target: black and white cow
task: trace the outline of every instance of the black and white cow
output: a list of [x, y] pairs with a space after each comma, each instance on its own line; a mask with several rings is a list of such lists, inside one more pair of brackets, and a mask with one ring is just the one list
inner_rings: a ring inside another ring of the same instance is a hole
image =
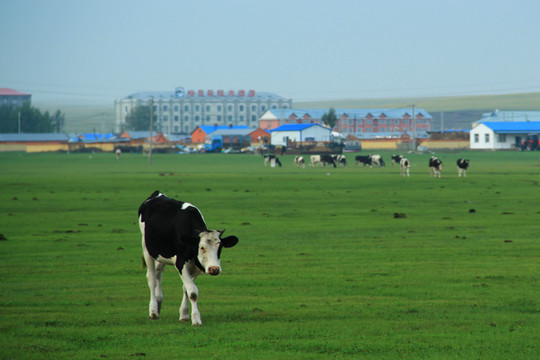
[[332, 156], [334, 160], [337, 165], [343, 165], [343, 167], [347, 167], [346, 156], [341, 154], [339, 155], [332, 155]]
[[276, 162], [275, 163], [281, 167], [282, 165], [279, 159], [276, 155], [265, 155], [264, 158], [264, 165], [267, 166], [267, 164], [272, 162], [272, 160]]
[[432, 177], [439, 178], [441, 177], [442, 166], [442, 161], [436, 157], [432, 156], [429, 161], [430, 173]]
[[294, 161], [295, 168], [296, 167], [300, 167], [305, 168], [305, 161], [303, 156], [295, 156]]
[[356, 166], [359, 166], [361, 163], [363, 167], [364, 166], [367, 165], [371, 167], [372, 165], [371, 155], [366, 155], [368, 156], [356, 156], [355, 158], [355, 162]]
[[393, 167], [395, 163], [400, 164], [400, 162], [403, 157], [402, 155], [392, 155], [391, 158], [391, 162]]
[[410, 168], [410, 161], [407, 159], [402, 157], [400, 161], [400, 175], [409, 177], [410, 176], [409, 172]]
[[325, 167], [326, 167], [327, 164], [332, 164], [334, 168], [336, 167], [336, 163], [331, 155], [323, 154], [325, 155], [312, 155], [310, 158], [311, 162], [311, 166], [315, 167], [319, 165], [320, 164]]
[[458, 176], [461, 177], [463, 173], [463, 177], [466, 177], [466, 173], [469, 165], [469, 160], [467, 159], [461, 159], [461, 158], [457, 160], [457, 164]]
[[223, 247], [228, 248], [235, 246], [239, 239], [235, 236], [221, 237], [224, 231], [209, 230], [199, 209], [189, 203], [171, 199], [156, 190], [150, 197], [143, 202], [138, 211], [140, 228], [142, 235], [143, 260], [147, 268], [147, 279], [150, 292], [149, 315], [151, 319], [158, 319], [163, 299], [162, 286], [162, 276], [165, 265], [172, 265], [176, 267], [183, 283], [183, 297], [180, 309], [180, 321], [190, 321], [189, 306], [191, 302], [191, 320], [193, 325], [202, 325], [200, 314], [197, 305], [198, 289], [194, 282], [195, 278], [202, 274], [217, 275], [221, 273], [220, 255]]
[[381, 155], [375, 154], [377, 155], [371, 155], [371, 159], [372, 165], [376, 166], [385, 167], [385, 163]]

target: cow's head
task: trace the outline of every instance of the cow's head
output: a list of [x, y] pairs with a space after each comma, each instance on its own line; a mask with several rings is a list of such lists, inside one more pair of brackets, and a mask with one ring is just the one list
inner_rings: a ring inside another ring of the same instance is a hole
[[210, 230], [199, 232], [199, 242], [197, 258], [207, 274], [214, 275], [220, 274], [221, 270], [220, 259], [221, 251], [223, 247], [229, 248], [235, 246], [238, 242], [238, 238], [235, 236], [230, 236], [223, 238], [221, 237], [225, 230], [222, 231]]

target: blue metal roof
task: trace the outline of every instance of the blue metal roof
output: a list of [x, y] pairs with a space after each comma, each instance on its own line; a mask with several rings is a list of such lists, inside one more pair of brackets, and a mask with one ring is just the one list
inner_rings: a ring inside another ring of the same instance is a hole
[[277, 128], [268, 131], [272, 132], [277, 131], [301, 131], [313, 126], [318, 126], [328, 130], [329, 131], [331, 131], [331, 129], [318, 124], [315, 124], [311, 123], [309, 124], [285, 124]]
[[[377, 118], [383, 115], [391, 119], [396, 119], [401, 118], [405, 115], [412, 116], [412, 108], [384, 109], [361, 109], [339, 108], [338, 109], [334, 109], [338, 118], [345, 114], [349, 118], [356, 118], [361, 119], [370, 115]], [[292, 114], [301, 119], [304, 115], [308, 115], [312, 118], [317, 119], [321, 119], [323, 115], [329, 111], [329, 109], [268, 109], [272, 114], [278, 118], [289, 118]], [[415, 116], [421, 115], [425, 118], [433, 118], [428, 112], [421, 108], [415, 108]]]
[[503, 111], [495, 110], [495, 111], [482, 114], [482, 118], [478, 121], [486, 122], [503, 121], [509, 122], [518, 121], [524, 122], [531, 121], [540, 121], [540, 111]]
[[245, 129], [249, 129], [249, 127], [247, 126], [242, 125], [234, 126], [231, 127], [226, 125], [220, 126], [206, 125], [205, 125], [197, 127], [199, 128], [205, 132], [206, 134], [210, 134], [218, 130], [235, 129], [233, 130]]
[[8, 142], [17, 141], [32, 142], [37, 141], [35, 142], [58, 141], [64, 141], [68, 142], [69, 138], [66, 134], [56, 133], [5, 133], [0, 135], [0, 142]]
[[498, 121], [492, 122], [486, 121], [481, 123], [493, 130], [496, 133], [540, 133], [540, 121], [516, 121], [506, 122]]

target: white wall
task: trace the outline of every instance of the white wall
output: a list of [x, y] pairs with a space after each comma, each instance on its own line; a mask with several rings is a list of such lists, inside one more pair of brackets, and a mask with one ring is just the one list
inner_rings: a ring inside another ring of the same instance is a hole
[[510, 149], [514, 148], [516, 136], [519, 136], [523, 137], [527, 135], [519, 134], [498, 134], [485, 125], [480, 123], [476, 126], [470, 131], [470, 149], [489, 149], [493, 150], [502, 149]]

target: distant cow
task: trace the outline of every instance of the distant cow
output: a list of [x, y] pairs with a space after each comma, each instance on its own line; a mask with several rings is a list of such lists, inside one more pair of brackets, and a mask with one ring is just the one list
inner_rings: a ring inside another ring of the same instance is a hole
[[442, 161], [436, 157], [432, 156], [429, 161], [430, 173], [432, 177], [439, 178], [441, 177], [442, 165]]
[[305, 162], [304, 157], [300, 156], [295, 156], [294, 161], [294, 162], [295, 167], [300, 167], [305, 168]]
[[407, 159], [402, 157], [399, 164], [400, 164], [400, 175], [409, 177], [410, 176], [409, 172], [410, 168], [410, 161]]
[[362, 164], [362, 166], [369, 165], [370, 167], [372, 166], [372, 162], [370, 154], [366, 156], [356, 156], [355, 158], [355, 162], [356, 166], [360, 166], [358, 165]]
[[466, 177], [466, 172], [469, 165], [469, 160], [467, 159], [461, 159], [461, 158], [457, 160], [457, 164], [458, 176], [461, 177], [463, 173], [463, 177]]
[[319, 165], [320, 164], [325, 167], [326, 167], [327, 164], [332, 164], [334, 168], [336, 167], [336, 163], [331, 155], [323, 154], [325, 155], [312, 155], [310, 158], [311, 162], [311, 166], [315, 167]]
[[347, 167], [346, 156], [341, 154], [339, 155], [332, 155], [332, 156], [334, 160], [337, 165], [343, 165], [343, 167]]
[[393, 167], [395, 163], [400, 164], [400, 162], [403, 157], [402, 155], [392, 155], [391, 158], [391, 162]]
[[280, 168], [282, 165], [279, 159], [276, 155], [265, 155], [264, 158], [264, 166], [268, 166], [266, 165], [273, 160], [275, 161], [275, 163], [279, 165]]
[[384, 167], [385, 165], [385, 163], [381, 155], [371, 155], [371, 159], [372, 165], [377, 166]]
[[199, 209], [189, 203], [171, 199], [156, 190], [150, 197], [143, 202], [139, 209], [139, 224], [142, 236], [143, 261], [147, 268], [147, 279], [151, 296], [149, 306], [149, 315], [151, 319], [158, 319], [163, 299], [162, 286], [162, 274], [166, 265], [172, 265], [176, 267], [183, 283], [183, 297], [180, 309], [180, 321], [189, 321], [190, 317], [189, 308], [191, 302], [191, 317], [192, 325], [202, 325], [200, 314], [197, 305], [198, 289], [194, 282], [196, 277], [202, 274], [217, 275], [221, 273], [220, 255], [223, 248], [229, 248], [235, 246], [239, 239], [235, 236], [222, 237], [224, 231], [209, 230]]
[[119, 148], [117, 148], [115, 152], [116, 156], [116, 159], [119, 160], [122, 153], [121, 149]]

